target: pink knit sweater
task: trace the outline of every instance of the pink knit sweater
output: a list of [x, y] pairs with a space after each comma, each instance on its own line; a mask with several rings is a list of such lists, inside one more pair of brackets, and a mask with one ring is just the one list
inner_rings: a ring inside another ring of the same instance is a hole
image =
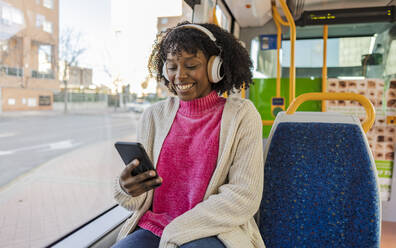
[[152, 207], [152, 209], [147, 211], [140, 220], [138, 224], [141, 228], [148, 230], [160, 237], [165, 227], [175, 218], [187, 211], [191, 209], [197, 204], [202, 201], [213, 172], [216, 166], [219, 146], [219, 137], [221, 120], [225, 99], [220, 97], [213, 91], [208, 96], [190, 101], [180, 101], [180, 106], [168, 135], [163, 144], [157, 165], [157, 172], [163, 178], [163, 182], [161, 186], [155, 189]]

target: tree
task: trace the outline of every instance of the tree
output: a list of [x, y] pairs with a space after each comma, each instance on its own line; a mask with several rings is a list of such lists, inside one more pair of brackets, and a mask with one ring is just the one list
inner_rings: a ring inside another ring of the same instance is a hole
[[114, 103], [114, 110], [116, 113], [118, 105], [119, 106], [121, 106], [122, 99], [121, 99], [123, 96], [119, 90], [120, 86], [122, 86], [124, 81], [124, 80], [121, 76], [119, 66], [115, 59], [113, 55], [114, 53], [109, 51], [108, 46], [105, 45], [104, 49], [103, 50], [103, 57], [102, 61], [103, 71], [105, 73], [114, 89], [116, 94], [115, 96]]
[[81, 39], [82, 34], [70, 28], [66, 28], [68, 29], [63, 30], [60, 36], [59, 45], [59, 73], [60, 71], [62, 81], [64, 85], [64, 113], [68, 112], [67, 104], [68, 102], [68, 84], [70, 68], [73, 66], [78, 66], [78, 64], [80, 57], [87, 49], [82, 46]]

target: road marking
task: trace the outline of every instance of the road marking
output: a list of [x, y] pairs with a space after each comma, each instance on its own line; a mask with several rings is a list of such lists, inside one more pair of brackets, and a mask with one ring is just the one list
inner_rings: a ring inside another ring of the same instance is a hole
[[10, 132], [6, 133], [0, 133], [0, 138], [3, 138], [8, 137], [15, 136], [15, 133], [11, 133]]
[[56, 142], [58, 143], [53, 143], [49, 144], [49, 149], [52, 150], [67, 149], [73, 147], [72, 141], [70, 140], [64, 140], [66, 141]]
[[5, 155], [13, 154], [15, 152], [11, 151], [0, 151], [0, 156]]
[[73, 141], [71, 140], [66, 140], [62, 141], [44, 144], [32, 146], [24, 147], [12, 150], [4, 151], [0, 151], [0, 156], [12, 154], [18, 152], [29, 150], [41, 149], [50, 150], [68, 149], [73, 148], [71, 147], [81, 144], [79, 143], [73, 143]]

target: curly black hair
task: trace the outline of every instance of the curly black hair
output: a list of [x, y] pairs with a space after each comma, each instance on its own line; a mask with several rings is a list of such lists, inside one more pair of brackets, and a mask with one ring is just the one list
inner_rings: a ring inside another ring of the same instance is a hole
[[[216, 39], [216, 44], [203, 32], [193, 28], [176, 28], [182, 25], [189, 24], [191, 22], [182, 22], [173, 28], [169, 28], [165, 31], [158, 34], [153, 46], [153, 49], [149, 59], [148, 67], [150, 76], [155, 77], [158, 82], [164, 80], [165, 84], [172, 93], [177, 94], [169, 85], [169, 81], [164, 78], [162, 70], [168, 53], [178, 54], [184, 51], [195, 55], [200, 49], [208, 60], [212, 56], [220, 55], [223, 61], [223, 69], [224, 77], [220, 82], [211, 84], [212, 90], [214, 90], [219, 94], [226, 92], [229, 94], [236, 90], [240, 91], [242, 87], [249, 88], [249, 85], [253, 84], [252, 77], [252, 64], [248, 52], [234, 36], [227, 31], [213, 24], [199, 24], [211, 31]], [[223, 49], [220, 52], [219, 45]]]

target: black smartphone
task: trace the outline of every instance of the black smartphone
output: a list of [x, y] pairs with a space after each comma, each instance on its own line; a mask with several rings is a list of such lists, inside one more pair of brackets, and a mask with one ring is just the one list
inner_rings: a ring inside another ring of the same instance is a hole
[[141, 143], [133, 142], [115, 142], [115, 147], [120, 155], [125, 165], [127, 165], [133, 160], [137, 158], [140, 162], [139, 166], [135, 168], [132, 172], [132, 176], [135, 176], [149, 170], [153, 170], [156, 171], [144, 148]]

